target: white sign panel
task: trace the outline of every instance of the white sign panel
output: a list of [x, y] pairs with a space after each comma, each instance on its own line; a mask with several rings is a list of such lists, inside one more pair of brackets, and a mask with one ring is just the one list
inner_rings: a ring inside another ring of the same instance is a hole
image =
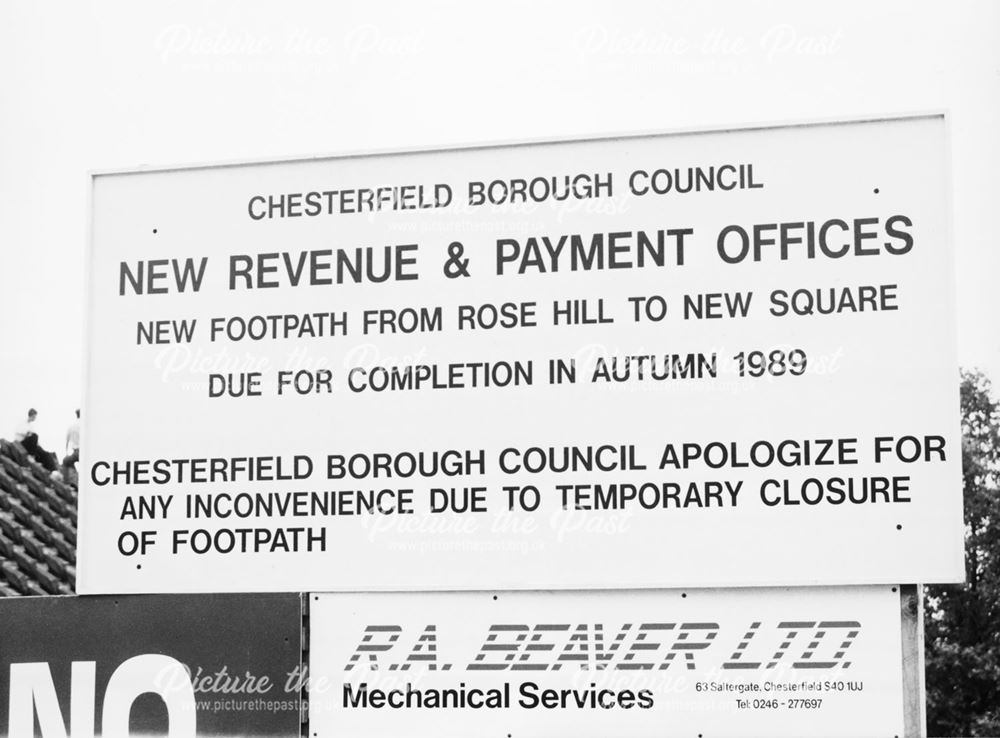
[[963, 578], [958, 406], [944, 119], [928, 117], [100, 175], [94, 178], [79, 554], [81, 591], [554, 588], [825, 584], [953, 581]]
[[889, 586], [858, 588], [526, 593], [339, 594], [311, 596], [310, 693], [310, 730], [328, 738], [415, 735], [610, 736], [847, 736], [902, 735], [903, 711], [899, 595]]

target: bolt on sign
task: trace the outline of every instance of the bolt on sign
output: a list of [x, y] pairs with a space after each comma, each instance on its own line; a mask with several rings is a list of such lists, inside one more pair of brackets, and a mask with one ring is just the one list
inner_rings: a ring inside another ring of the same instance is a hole
[[413, 735], [464, 736], [487, 733], [516, 735], [643, 736], [840, 736], [903, 735], [899, 594], [890, 585], [878, 587], [609, 592], [313, 594], [310, 604], [310, 730], [328, 738]]
[[96, 736], [168, 736], [172, 738], [199, 738], [203, 736], [238, 736], [298, 737], [302, 721], [301, 600], [296, 594], [228, 595], [153, 595], [138, 597], [0, 598], [0, 735], [16, 738], [35, 736], [42, 738], [92, 738]]
[[646, 587], [939, 582], [962, 580], [962, 518], [952, 250], [949, 232], [947, 135], [943, 115], [102, 174], [93, 176], [79, 575], [80, 592]]

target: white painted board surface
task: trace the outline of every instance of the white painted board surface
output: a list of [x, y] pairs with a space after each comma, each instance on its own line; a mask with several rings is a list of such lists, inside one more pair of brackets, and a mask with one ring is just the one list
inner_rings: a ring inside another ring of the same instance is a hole
[[[80, 592], [743, 586], [957, 581], [962, 578], [962, 512], [946, 127], [942, 115], [911, 118], [99, 175], [94, 178], [88, 309], [88, 352], [80, 515]], [[495, 310], [517, 325], [490, 327]]]
[[610, 592], [321, 594], [310, 596], [310, 731], [326, 738], [419, 735], [452, 736], [887, 736], [902, 735], [903, 709], [899, 595], [890, 585], [877, 587]]

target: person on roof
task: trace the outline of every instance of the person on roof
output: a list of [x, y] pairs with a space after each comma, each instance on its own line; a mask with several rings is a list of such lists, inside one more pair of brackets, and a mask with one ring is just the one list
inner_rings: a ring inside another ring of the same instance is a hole
[[66, 455], [63, 460], [62, 465], [65, 474], [71, 469], [75, 470], [75, 464], [79, 461], [80, 441], [80, 409], [75, 410], [76, 418], [70, 425], [67, 430], [66, 437]]
[[27, 419], [18, 426], [15, 432], [15, 440], [21, 443], [29, 455], [37, 461], [54, 476], [59, 474], [55, 459], [53, 455], [40, 446], [37, 432], [35, 428], [35, 422], [38, 414], [36, 409], [30, 408], [27, 414]]

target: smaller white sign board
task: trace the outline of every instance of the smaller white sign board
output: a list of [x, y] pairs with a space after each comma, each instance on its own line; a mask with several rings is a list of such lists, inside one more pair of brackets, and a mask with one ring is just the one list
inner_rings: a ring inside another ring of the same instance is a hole
[[315, 594], [310, 597], [310, 733], [322, 736], [556, 736], [846, 736], [903, 735], [903, 696], [899, 593], [894, 586], [871, 587], [720, 590], [585, 592]]

